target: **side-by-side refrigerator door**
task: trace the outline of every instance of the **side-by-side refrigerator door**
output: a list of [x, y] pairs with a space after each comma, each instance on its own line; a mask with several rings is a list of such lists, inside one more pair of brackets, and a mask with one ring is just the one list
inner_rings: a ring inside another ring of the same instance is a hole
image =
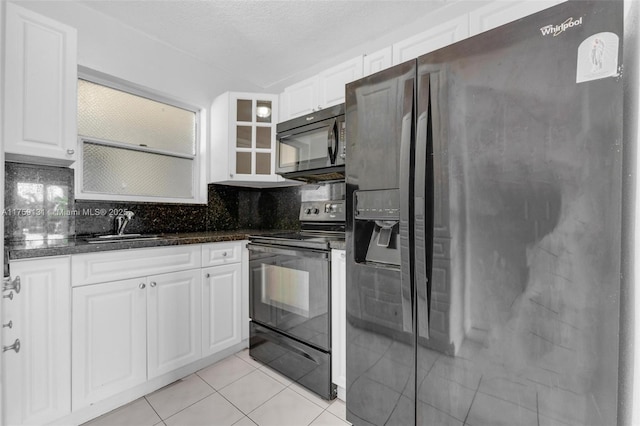
[[414, 101], [416, 62], [411, 61], [348, 84], [346, 91], [347, 163], [346, 167], [347, 207], [347, 388], [347, 419], [354, 424], [414, 424], [415, 359], [411, 245], [413, 222], [410, 206], [413, 190], [410, 184], [412, 177], [410, 163], [414, 131]]
[[417, 352], [416, 424], [612, 425], [618, 423], [618, 403], [621, 235], [623, 83], [617, 72], [621, 64], [622, 3], [578, 1], [565, 3], [418, 58], [415, 158], [415, 265]]

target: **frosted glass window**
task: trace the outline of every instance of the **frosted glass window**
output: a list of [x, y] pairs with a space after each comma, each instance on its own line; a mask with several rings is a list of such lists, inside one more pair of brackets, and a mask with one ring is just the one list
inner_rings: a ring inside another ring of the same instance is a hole
[[199, 181], [196, 168], [197, 113], [192, 111], [85, 80], [78, 79], [78, 133], [82, 141], [82, 171], [79, 175], [81, 192], [85, 194], [108, 195], [130, 197], [155, 197], [179, 201], [196, 198], [195, 182]]
[[87, 142], [83, 142], [83, 191], [104, 194], [153, 196], [160, 197], [185, 198], [192, 198], [194, 194], [193, 185], [193, 160], [188, 158], [181, 158], [165, 155]]
[[78, 133], [83, 136], [117, 142], [188, 155], [195, 155], [196, 125], [196, 113], [191, 111], [84, 80], [78, 80]]

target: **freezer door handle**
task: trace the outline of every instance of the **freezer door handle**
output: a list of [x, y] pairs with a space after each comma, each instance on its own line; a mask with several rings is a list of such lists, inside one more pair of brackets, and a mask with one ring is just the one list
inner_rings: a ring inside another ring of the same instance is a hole
[[414, 248], [415, 261], [414, 274], [416, 292], [416, 329], [418, 336], [429, 339], [429, 320], [430, 298], [429, 272], [431, 268], [431, 252], [433, 228], [431, 211], [433, 159], [431, 153], [431, 144], [433, 139], [432, 128], [432, 89], [431, 85], [433, 74], [418, 71], [418, 87], [416, 127], [416, 136], [414, 156]]
[[[399, 228], [401, 268], [401, 294], [403, 331], [413, 333], [414, 329], [413, 286], [413, 262], [411, 246], [411, 241], [413, 233], [413, 212], [409, 211], [413, 196], [412, 177], [411, 167], [400, 167], [400, 221]], [[413, 149], [415, 100], [415, 78], [413, 77], [404, 81], [402, 105], [403, 111], [401, 129], [400, 152], [400, 164], [410, 164]]]

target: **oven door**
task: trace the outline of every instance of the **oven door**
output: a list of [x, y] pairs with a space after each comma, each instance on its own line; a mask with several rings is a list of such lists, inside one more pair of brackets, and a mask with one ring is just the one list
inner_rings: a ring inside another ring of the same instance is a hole
[[309, 249], [289, 248], [249, 243], [250, 275], [250, 316], [253, 321], [286, 334], [291, 337], [326, 351], [330, 351], [330, 257], [328, 252]]
[[340, 126], [345, 121], [340, 117], [322, 121], [277, 134], [276, 173], [281, 174], [329, 167], [344, 164], [344, 157], [341, 151]]

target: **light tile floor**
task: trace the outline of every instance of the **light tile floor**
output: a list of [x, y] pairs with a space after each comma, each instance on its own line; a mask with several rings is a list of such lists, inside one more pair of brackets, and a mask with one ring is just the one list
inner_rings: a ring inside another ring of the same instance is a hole
[[89, 422], [84, 426], [152, 426], [156, 425], [179, 426], [335, 426], [350, 425], [346, 420], [346, 405], [340, 400], [328, 401], [321, 398], [276, 372], [250, 358], [247, 349], [221, 361]]

